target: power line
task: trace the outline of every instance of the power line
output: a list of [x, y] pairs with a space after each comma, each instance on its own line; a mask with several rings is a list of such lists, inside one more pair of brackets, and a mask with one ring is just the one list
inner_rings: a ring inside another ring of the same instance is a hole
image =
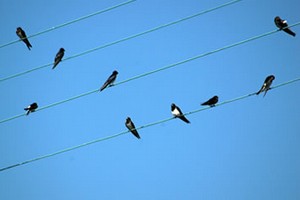
[[[120, 136], [130, 132], [131, 131], [124, 131], [105, 137], [101, 138], [88, 142], [75, 146], [58, 151], [53, 153], [38, 157], [22, 162], [2, 168], [1, 167], [0, 172], [3, 171], [20, 166], [51, 157], [71, 151], [103, 141], [112, 139]], [[256, 92], [255, 92], [253, 93], [252, 93], [235, 98], [225, 101], [216, 105], [215, 107], [222, 106], [226, 104], [231, 103], [245, 99], [250, 97], [256, 94]], [[137, 129], [137, 130], [146, 128], [160, 124], [170, 121], [176, 118], [172, 117], [158, 121], [141, 126], [135, 129]], [[300, 77], [297, 78], [280, 84], [279, 84], [271, 88], [272, 90], [284, 86], [291, 84], [295, 82], [300, 81]], [[212, 107], [203, 107], [205, 108], [198, 109], [186, 113], [183, 115], [190, 115], [201, 112], [208, 109], [212, 109]]]
[[[79, 98], [86, 96], [99, 91], [99, 89], [95, 89], [97, 90], [94, 90], [87, 92], [84, 93], [67, 99], [65, 100], [59, 101], [46, 106], [42, 107], [35, 111], [40, 111], [46, 109], [62, 104]], [[23, 116], [26, 116], [26, 113], [22, 113], [24, 114], [19, 114], [14, 116], [0, 121], [0, 124], [5, 122], [13, 120]]]
[[[104, 13], [117, 8], [128, 4], [131, 3], [135, 2], [137, 0], [129, 0], [131, 1], [124, 2], [120, 4], [107, 8], [103, 10], [98, 11], [76, 19], [59, 25], [52, 27], [37, 33], [29, 36], [26, 38], [31, 38], [36, 36], [41, 35], [54, 30], [64, 27], [69, 25], [83, 20], [100, 14]], [[0, 44], [0, 48], [2, 48], [18, 42], [21, 41], [20, 38], [19, 40], [15, 40], [11, 42], [1, 45]]]
[[[256, 36], [250, 38], [239, 42], [228, 45], [218, 49], [207, 52], [191, 58], [172, 64], [166, 66], [155, 70], [138, 75], [120, 82], [114, 84], [114, 86], [120, 85], [140, 78], [169, 69], [177, 66], [206, 56], [223, 51], [252, 41], [262, 38], [275, 33], [279, 31], [280, 30], [275, 30]], [[83, 97], [99, 91], [99, 89], [96, 89], [89, 91], [73, 97], [60, 101], [54, 103], [43, 107], [37, 110], [38, 111], [50, 108], [67, 102], [70, 101]], [[25, 113], [17, 115], [7, 118], [0, 121], [0, 124], [9, 121], [16, 119], [20, 117], [25, 116]], [[289, 26], [292, 27], [300, 24], [300, 22], [299, 22]]]
[[[218, 6], [195, 14], [175, 21], [162, 25], [156, 27], [137, 34], [118, 40], [96, 47], [74, 55], [65, 58], [61, 62], [71, 59], [85, 55], [93, 52], [98, 50], [106, 48], [110, 46], [124, 42], [155, 31], [174, 25], [182, 22], [196, 17], [219, 9], [233, 4], [241, 1], [243, 0], [234, 0]], [[53, 65], [53, 62], [51, 62], [25, 71], [12, 75], [5, 77], [0, 79], [0, 82], [14, 78], [42, 69], [47, 67]]]
[[[191, 61], [216, 53], [232, 48], [249, 42], [252, 41], [262, 38], [275, 33], [279, 31], [278, 29], [272, 31], [256, 36], [252, 37], [248, 39], [222, 47], [218, 49], [207, 52], [196, 56], [179, 62], [163, 67], [146, 73], [136, 76], [126, 80], [122, 81], [118, 83], [114, 84], [115, 86], [121, 84], [137, 79], [162, 71], [167, 70], [165, 69], [173, 68], [179, 65], [184, 64]], [[290, 26], [290, 27], [295, 26], [300, 24], [300, 22], [299, 22]], [[1, 124], [1, 120], [0, 122]]]

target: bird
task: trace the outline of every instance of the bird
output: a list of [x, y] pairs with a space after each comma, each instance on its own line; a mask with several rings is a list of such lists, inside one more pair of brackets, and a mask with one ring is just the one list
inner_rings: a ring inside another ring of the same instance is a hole
[[140, 139], [140, 136], [135, 128], [135, 126], [130, 117], [127, 117], [126, 120], [125, 125], [131, 132], [136, 138]]
[[177, 106], [173, 103], [171, 105], [171, 112], [176, 119], [177, 117], [187, 123], [191, 123], [190, 122], [183, 114], [179, 107]]
[[32, 48], [32, 46], [27, 38], [25, 31], [20, 27], [17, 27], [16, 33], [19, 37], [26, 45], [29, 50], [32, 50], [29, 48]]
[[264, 91], [265, 92], [264, 95], [265, 96], [268, 90], [269, 90], [273, 80], [275, 79], [275, 76], [273, 75], [271, 75], [267, 77], [266, 78], [264, 82], [264, 83], [261, 88], [256, 94], [257, 95], [258, 95], [262, 92]]
[[57, 66], [62, 59], [64, 55], [65, 49], [64, 48], [60, 48], [58, 52], [55, 57], [54, 62], [54, 64], [52, 68], [53, 69]]
[[103, 85], [100, 89], [101, 92], [103, 90], [110, 85], [114, 84], [113, 83], [116, 79], [118, 73], [115, 69], [113, 72]]
[[296, 35], [296, 33], [295, 33], [288, 28], [287, 29], [288, 25], [286, 20], [282, 20], [279, 16], [276, 16], [274, 19], [275, 25], [281, 30], [282, 30], [287, 33], [295, 37]]
[[37, 103], [35, 102], [31, 104], [27, 107], [23, 109], [28, 112], [25, 114], [28, 115], [29, 115], [30, 112], [35, 112], [35, 111], [38, 107]]
[[218, 101], [218, 96], [214, 96], [207, 101], [201, 104], [201, 105], [205, 106], [203, 105], [207, 105], [211, 107], [214, 107], [215, 105]]

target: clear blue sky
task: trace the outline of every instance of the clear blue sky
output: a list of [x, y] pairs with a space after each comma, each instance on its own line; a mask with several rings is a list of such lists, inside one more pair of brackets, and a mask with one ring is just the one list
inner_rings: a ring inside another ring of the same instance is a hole
[[[300, 200], [300, 131], [299, 82], [267, 92], [267, 96], [256, 96], [187, 116], [192, 124], [186, 124], [178, 119], [138, 131], [142, 139], [138, 140], [129, 133], [116, 138], [42, 160], [0, 172], [0, 199], [6, 200], [27, 199], [33, 200], [76, 199], [92, 200], [97, 199], [144, 199], [182, 199], [279, 200], [283, 199]], [[0, 168], [127, 130], [124, 124], [127, 116], [131, 117], [137, 127], [146, 124], [171, 117], [170, 105], [175, 102], [185, 113], [200, 108], [200, 103], [215, 95], [219, 96], [220, 102], [258, 91], [267, 75], [275, 75], [274, 85], [300, 77], [299, 62], [300, 26], [291, 28], [298, 34], [295, 38], [282, 32], [221, 52], [136, 80], [47, 109], [0, 124]], [[42, 107], [100, 87], [114, 69], [119, 71], [117, 82], [264, 33], [276, 29], [273, 20], [278, 15], [292, 24], [300, 21], [299, 0], [275, 1], [244, 0], [238, 3], [161, 30], [76, 58], [60, 63], [54, 71], [50, 67], [0, 83], [1, 99], [0, 120], [25, 112], [22, 109], [34, 101]], [[203, 1], [191, 0], [182, 1], [164, 0], [138, 1], [111, 11], [30, 39], [33, 48], [29, 52], [24, 43], [20, 42], [0, 49], [1, 78], [51, 62], [60, 47], [66, 48], [65, 57], [117, 40], [225, 3], [226, 0]], [[15, 30], [19, 25], [30, 35], [90, 13], [124, 2], [120, 0], [88, 1], [14, 1], [2, 0], [0, 4], [1, 22], [1, 44], [18, 39]]]

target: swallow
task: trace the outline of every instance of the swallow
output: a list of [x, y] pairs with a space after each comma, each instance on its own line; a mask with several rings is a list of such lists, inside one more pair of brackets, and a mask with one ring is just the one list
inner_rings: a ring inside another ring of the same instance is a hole
[[36, 104], [35, 102], [31, 104], [27, 107], [23, 109], [28, 112], [25, 114], [28, 115], [29, 115], [30, 112], [35, 112], [35, 111], [38, 107], [37, 102]]
[[32, 50], [29, 48], [32, 48], [32, 46], [27, 38], [25, 31], [20, 27], [18, 27], [16, 31], [16, 33], [19, 37], [26, 45], [29, 50]]
[[205, 106], [203, 105], [207, 105], [211, 107], [214, 107], [215, 105], [218, 101], [218, 96], [215, 96], [211, 98], [207, 101], [201, 104], [201, 105]]
[[183, 114], [179, 107], [177, 106], [173, 103], [171, 105], [171, 112], [176, 119], [177, 117], [187, 123], [191, 123], [190, 122]]
[[274, 20], [274, 21], [276, 25], [279, 29], [280, 30], [282, 30], [287, 33], [295, 37], [296, 35], [296, 33], [295, 33], [288, 28], [287, 29], [288, 25], [286, 20], [282, 20], [279, 16], [276, 16]]
[[114, 71], [113, 72], [103, 85], [100, 89], [100, 91], [104, 90], [106, 87], [113, 85], [113, 83], [116, 79], [118, 73], [116, 70]]
[[135, 130], [135, 126], [133, 122], [132, 122], [130, 117], [127, 117], [125, 124], [126, 126], [136, 138], [140, 139], [140, 137], [136, 129]]
[[257, 95], [258, 95], [262, 92], [264, 91], [265, 92], [264, 95], [265, 96], [268, 90], [269, 90], [273, 80], [275, 79], [275, 76], [273, 75], [268, 76], [265, 80], [264, 83], [261, 88], [256, 94]]
[[53, 69], [57, 66], [62, 59], [64, 55], [65, 49], [64, 48], [60, 48], [58, 52], [55, 57], [54, 62], [54, 64], [52, 68]]

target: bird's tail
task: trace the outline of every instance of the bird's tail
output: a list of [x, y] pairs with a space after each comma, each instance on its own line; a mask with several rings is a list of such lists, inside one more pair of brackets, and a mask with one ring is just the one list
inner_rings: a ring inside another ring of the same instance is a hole
[[29, 39], [25, 39], [24, 42], [25, 42], [28, 49], [31, 50], [32, 46], [28, 40]]
[[268, 90], [266, 90], [263, 96], [264, 98], [265, 96], [266, 95]]
[[295, 37], [296, 35], [296, 33], [295, 33], [288, 28], [282, 30], [289, 34]]
[[29, 115], [30, 112], [29, 107], [28, 109], [27, 107], [23, 109], [26, 111], [27, 111], [26, 115]]
[[55, 62], [52, 68], [53, 70], [57, 65], [58, 63]]
[[265, 91], [263, 98], [264, 96], [265, 98], [265, 96], [270, 89], [273, 89], [271, 88], [267, 88]]
[[255, 94], [258, 95], [261, 93], [261, 90], [260, 90]]
[[179, 117], [180, 119], [187, 123], [190, 123], [190, 121], [183, 115]]
[[137, 131], [135, 130], [137, 129], [133, 129], [132, 132], [135, 137], [139, 139], [141, 138]]
[[261, 88], [256, 94], [257, 95], [258, 95], [266, 89], [265, 87], [265, 83]]
[[104, 90], [108, 85], [106, 82], [100, 89], [100, 92]]

